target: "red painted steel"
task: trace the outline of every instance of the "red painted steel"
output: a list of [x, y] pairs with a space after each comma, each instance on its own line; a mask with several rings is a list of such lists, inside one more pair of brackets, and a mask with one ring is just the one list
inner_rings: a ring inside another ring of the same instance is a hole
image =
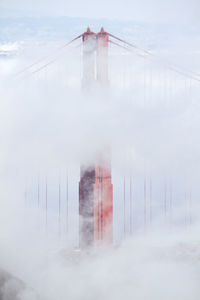
[[104, 83], [108, 83], [108, 43], [109, 39], [108, 34], [104, 31], [103, 27], [100, 32], [97, 35], [97, 82], [98, 80], [101, 84]]
[[[81, 178], [79, 186], [79, 204], [80, 226], [80, 247], [86, 247], [101, 242], [109, 244], [113, 242], [113, 187], [111, 177], [110, 157], [105, 146], [105, 150], [100, 151], [101, 160], [96, 160], [95, 166], [81, 166]], [[90, 87], [95, 80], [102, 86], [108, 83], [108, 42], [109, 40], [108, 35], [102, 27], [100, 32], [96, 34], [89, 29], [83, 34], [83, 87], [86, 88]], [[94, 58], [96, 52], [96, 61]], [[96, 77], [95, 74], [95, 69], [96, 71]]]
[[111, 179], [111, 170], [108, 165], [104, 167], [100, 166], [95, 168], [95, 172], [94, 195], [94, 241], [98, 243], [100, 240], [106, 243], [112, 243], [113, 239], [113, 187]]
[[93, 31], [92, 33], [89, 27], [88, 27], [87, 31], [82, 35], [83, 47], [83, 54], [82, 73], [82, 85], [83, 89], [90, 89], [93, 85], [95, 81], [95, 61], [96, 41], [96, 35]]
[[[102, 152], [102, 159], [100, 164], [95, 169], [94, 199], [94, 241], [102, 240], [105, 243], [112, 243], [113, 239], [113, 188], [111, 176], [110, 158], [108, 156], [108, 150], [105, 150], [105, 152]], [[97, 42], [97, 81], [102, 85], [108, 84], [108, 42], [109, 40], [108, 35], [102, 27], [101, 30], [96, 36]]]

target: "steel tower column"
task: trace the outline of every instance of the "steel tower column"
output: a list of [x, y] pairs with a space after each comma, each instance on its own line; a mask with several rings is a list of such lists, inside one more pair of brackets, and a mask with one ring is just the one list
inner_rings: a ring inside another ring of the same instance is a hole
[[[94, 240], [93, 235], [94, 237], [94, 194], [95, 172], [95, 166], [89, 166], [81, 165], [80, 171], [79, 194], [79, 244], [81, 248], [84, 248], [92, 245]], [[89, 27], [82, 37], [83, 45], [83, 65], [82, 76], [83, 74], [82, 82], [82, 86], [84, 90], [88, 91], [91, 87], [95, 81], [95, 63], [96, 41], [96, 34], [92, 32]]]
[[[93, 245], [100, 242], [107, 243], [112, 243], [113, 237], [113, 188], [111, 180], [110, 151], [105, 146], [103, 149], [99, 149], [99, 154], [93, 166], [81, 166], [81, 177], [79, 185], [79, 204], [80, 226], [80, 247], [83, 248]], [[92, 86], [92, 84], [95, 79], [95, 69], [96, 71], [96, 80], [102, 85], [108, 82], [108, 36], [103, 29], [97, 34], [92, 33], [88, 27], [88, 31], [83, 36], [83, 88], [87, 89]], [[95, 61], [95, 51], [97, 59]]]
[[[97, 242], [101, 239], [105, 243], [112, 243], [113, 239], [113, 188], [111, 176], [111, 160], [110, 149], [107, 145], [102, 147], [95, 171], [94, 197], [94, 241]], [[108, 86], [108, 42], [109, 40], [108, 35], [103, 28], [97, 35], [97, 80], [102, 88]]]

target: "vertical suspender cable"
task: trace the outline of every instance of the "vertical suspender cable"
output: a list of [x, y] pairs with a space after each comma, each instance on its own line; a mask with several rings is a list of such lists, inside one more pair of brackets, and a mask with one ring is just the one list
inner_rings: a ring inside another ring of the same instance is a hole
[[150, 176], [150, 225], [152, 222], [152, 179]]
[[38, 201], [37, 200], [38, 204], [38, 209], [40, 206], [40, 179], [38, 175], [38, 179], [37, 190], [37, 199]]
[[125, 175], [124, 177], [124, 188], [123, 188], [124, 190], [123, 194], [123, 198], [124, 204], [123, 202], [124, 206], [124, 219], [123, 217], [124, 221], [124, 239], [126, 235], [126, 202], [125, 204], [126, 200], [126, 188]]
[[66, 230], [68, 234], [68, 227], [69, 223], [68, 225], [69, 219], [68, 221], [69, 211], [69, 205], [68, 200], [69, 202], [68, 195], [68, 171], [67, 169], [66, 176]]
[[192, 223], [192, 193], [190, 190], [189, 197], [189, 224], [191, 227]]
[[146, 219], [147, 215], [146, 217], [147, 206], [147, 202], [146, 199], [147, 201], [146, 196], [146, 177], [145, 175], [144, 182], [144, 232], [146, 232], [147, 218]]
[[58, 200], [59, 204], [58, 202], [59, 205], [58, 210], [59, 208], [58, 219], [59, 225], [58, 223], [59, 227], [59, 237], [61, 233], [61, 188], [60, 177], [59, 175], [59, 179], [58, 192]]
[[169, 204], [170, 218], [170, 222], [171, 224], [169, 225], [172, 225], [172, 208], [173, 194], [173, 189], [172, 182], [170, 182], [170, 195]]
[[167, 191], [166, 182], [164, 182], [164, 216], [166, 219], [167, 211]]
[[45, 218], [46, 218], [45, 222], [46, 220], [45, 224], [46, 228], [46, 232], [47, 232], [48, 220], [48, 188], [47, 177], [46, 177], [45, 192]]
[[130, 235], [132, 235], [132, 217], [133, 219], [132, 212], [132, 176], [130, 176]]

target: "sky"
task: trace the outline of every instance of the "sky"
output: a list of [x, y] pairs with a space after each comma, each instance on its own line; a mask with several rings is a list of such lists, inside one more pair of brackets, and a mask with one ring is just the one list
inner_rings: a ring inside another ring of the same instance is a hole
[[148, 21], [156, 22], [154, 21], [165, 22], [186, 22], [189, 24], [194, 24], [198, 21], [200, 8], [199, 10], [200, 5], [198, 0], [170, 0], [166, 1], [158, 0], [129, 0], [119, 1], [111, 0], [107, 1], [103, 0], [99, 1], [85, 0], [86, 1], [78, 0], [71, 1], [59, 0], [42, 0], [44, 1], [37, 0], [33, 1], [21, 0], [0, 0], [0, 14], [5, 16], [11, 14], [17, 15], [17, 14], [42, 16], [46, 15], [57, 16], [63, 15], [72, 17], [99, 18], [120, 19], [131, 20]]

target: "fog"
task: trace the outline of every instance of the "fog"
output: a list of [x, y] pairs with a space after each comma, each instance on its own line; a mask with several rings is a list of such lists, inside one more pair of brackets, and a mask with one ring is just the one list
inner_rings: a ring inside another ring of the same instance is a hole
[[[16, 278], [6, 280], [1, 290], [3, 299], [14, 299], [11, 290], [20, 300], [43, 299], [123, 299], [188, 299], [192, 300], [199, 299], [199, 197], [200, 193], [199, 184], [200, 145], [198, 140], [200, 124], [199, 115], [199, 82], [175, 72], [164, 61], [178, 61], [179, 65], [187, 67], [198, 74], [200, 65], [193, 64], [194, 52], [187, 54], [187, 60], [177, 52], [172, 55], [166, 51], [161, 58], [154, 60], [123, 52], [112, 47], [109, 55], [109, 87], [103, 89], [96, 84], [90, 91], [83, 92], [81, 86], [81, 68], [82, 60], [79, 48], [73, 47], [54, 63], [40, 72], [33, 74], [29, 70], [17, 76], [18, 72], [49, 50], [48, 49], [30, 50], [36, 45], [31, 45], [28, 49], [22, 50], [17, 57], [7, 58], [0, 61], [1, 96], [0, 105], [1, 143], [0, 162], [1, 166], [0, 211], [1, 226], [0, 231], [0, 268]], [[81, 163], [89, 164], [95, 161], [97, 151], [107, 146], [111, 148], [114, 191], [114, 245], [110, 247], [103, 246], [81, 252], [78, 247], [78, 196], [79, 168]], [[61, 189], [61, 223], [58, 222], [58, 187], [60, 183]], [[45, 189], [48, 182], [48, 216], [45, 210]], [[69, 200], [66, 204], [66, 179], [69, 187]], [[130, 181], [133, 186], [133, 199], [130, 194]], [[146, 216], [144, 221], [144, 200], [146, 200]], [[147, 190], [144, 198], [144, 181]], [[197, 52], [194, 60], [198, 61], [199, 56]], [[38, 186], [41, 195], [38, 199]], [[37, 65], [32, 71], [37, 70]]]

